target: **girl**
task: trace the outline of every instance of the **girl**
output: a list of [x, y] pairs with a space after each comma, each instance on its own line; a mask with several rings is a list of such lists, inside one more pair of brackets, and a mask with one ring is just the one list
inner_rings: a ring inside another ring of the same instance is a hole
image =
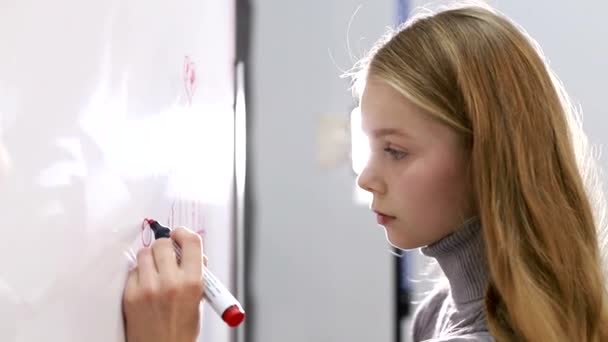
[[[360, 100], [362, 127], [370, 139], [370, 158], [357, 183], [373, 195], [372, 207], [392, 244], [403, 249], [419, 248], [437, 260], [449, 283], [434, 290], [417, 310], [413, 330], [414, 341], [608, 341], [608, 311], [607, 292], [602, 273], [597, 229], [601, 228], [600, 199], [590, 192], [595, 189], [582, 134], [563, 89], [549, 69], [535, 43], [506, 18], [480, 5], [456, 7], [413, 19], [381, 41], [361, 63], [354, 77]], [[175, 264], [170, 243], [155, 243], [154, 252], [141, 252], [138, 268], [132, 272], [124, 294], [128, 342], [194, 342], [198, 327], [198, 300], [200, 296], [201, 243], [194, 235], [179, 229], [174, 236], [185, 252], [182, 266]]]
[[578, 145], [583, 137], [563, 89], [545, 63], [536, 44], [512, 23], [489, 8], [480, 6], [459, 6], [431, 15], [416, 17], [382, 41], [363, 63], [355, 78], [360, 97], [362, 125], [370, 140], [370, 158], [358, 181], [359, 186], [373, 194], [372, 206], [391, 243], [402, 249], [421, 247], [424, 254], [435, 258], [449, 281], [449, 286], [437, 288], [421, 305], [414, 320], [413, 340], [546, 341], [608, 341], [608, 305], [606, 288], [602, 274], [597, 229], [601, 225], [600, 216], [594, 217], [589, 195], [585, 188], [587, 164]]

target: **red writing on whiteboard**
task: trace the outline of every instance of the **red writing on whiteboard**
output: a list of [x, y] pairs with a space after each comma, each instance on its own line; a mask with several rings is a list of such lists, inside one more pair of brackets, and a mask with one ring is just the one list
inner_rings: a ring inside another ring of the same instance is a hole
[[184, 61], [183, 72], [184, 88], [185, 86], [186, 97], [189, 105], [191, 105], [194, 94], [196, 87], [196, 80], [197, 82], [195, 63], [191, 60], [189, 56], [186, 56]]

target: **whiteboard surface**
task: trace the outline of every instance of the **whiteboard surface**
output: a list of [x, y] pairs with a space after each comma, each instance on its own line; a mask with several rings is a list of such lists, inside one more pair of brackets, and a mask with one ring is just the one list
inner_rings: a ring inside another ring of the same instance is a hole
[[[121, 307], [122, 292], [130, 261], [124, 250], [140, 246], [140, 223], [144, 217], [153, 217], [162, 222], [205, 230], [205, 244], [210, 268], [227, 286], [231, 284], [231, 232], [233, 145], [232, 82], [234, 7], [232, 1], [190, 0], [158, 0], [150, 1], [104, 0], [90, 1], [62, 0], [50, 2], [25, 0], [0, 0], [0, 208], [2, 220], [0, 248], [0, 341], [124, 341]], [[227, 341], [230, 331], [208, 307], [204, 315], [202, 341]], [[196, 82], [184, 81], [186, 58], [194, 63]]]

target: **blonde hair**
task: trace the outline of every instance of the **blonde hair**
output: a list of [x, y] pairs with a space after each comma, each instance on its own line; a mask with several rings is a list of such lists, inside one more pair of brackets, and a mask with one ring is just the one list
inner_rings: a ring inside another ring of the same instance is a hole
[[486, 315], [491, 332], [498, 341], [608, 341], [608, 308], [606, 287], [602, 273], [598, 230], [604, 227], [604, 201], [596, 166], [578, 117], [561, 84], [545, 62], [540, 48], [523, 30], [488, 6], [467, 4], [417, 16], [384, 37], [355, 69], [355, 87], [360, 92], [368, 78], [382, 80], [439, 120], [462, 134], [470, 153], [476, 203], [483, 230], [490, 280], [486, 295]]

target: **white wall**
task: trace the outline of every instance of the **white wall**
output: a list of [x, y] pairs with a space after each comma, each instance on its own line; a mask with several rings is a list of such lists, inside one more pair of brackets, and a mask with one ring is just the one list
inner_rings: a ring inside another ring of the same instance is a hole
[[300, 1], [254, 0], [253, 80], [250, 107], [253, 117], [253, 185], [255, 193], [255, 249], [253, 257], [253, 298], [248, 303], [255, 342], [391, 341], [393, 328], [393, 293], [392, 280], [393, 260], [388, 251], [383, 231], [376, 227], [375, 220], [367, 208], [353, 204], [352, 190], [355, 179], [348, 165], [332, 170], [323, 170], [317, 163], [316, 136], [320, 117], [325, 114], [348, 115], [352, 101], [347, 81], [339, 78], [340, 68], [350, 68], [352, 64], [346, 49], [348, 22], [359, 4], [363, 5], [352, 25], [350, 37], [353, 51], [359, 57], [363, 48], [373, 43], [393, 21], [394, 2], [390, 0], [344, 0], [338, 1], [316, 0]]

